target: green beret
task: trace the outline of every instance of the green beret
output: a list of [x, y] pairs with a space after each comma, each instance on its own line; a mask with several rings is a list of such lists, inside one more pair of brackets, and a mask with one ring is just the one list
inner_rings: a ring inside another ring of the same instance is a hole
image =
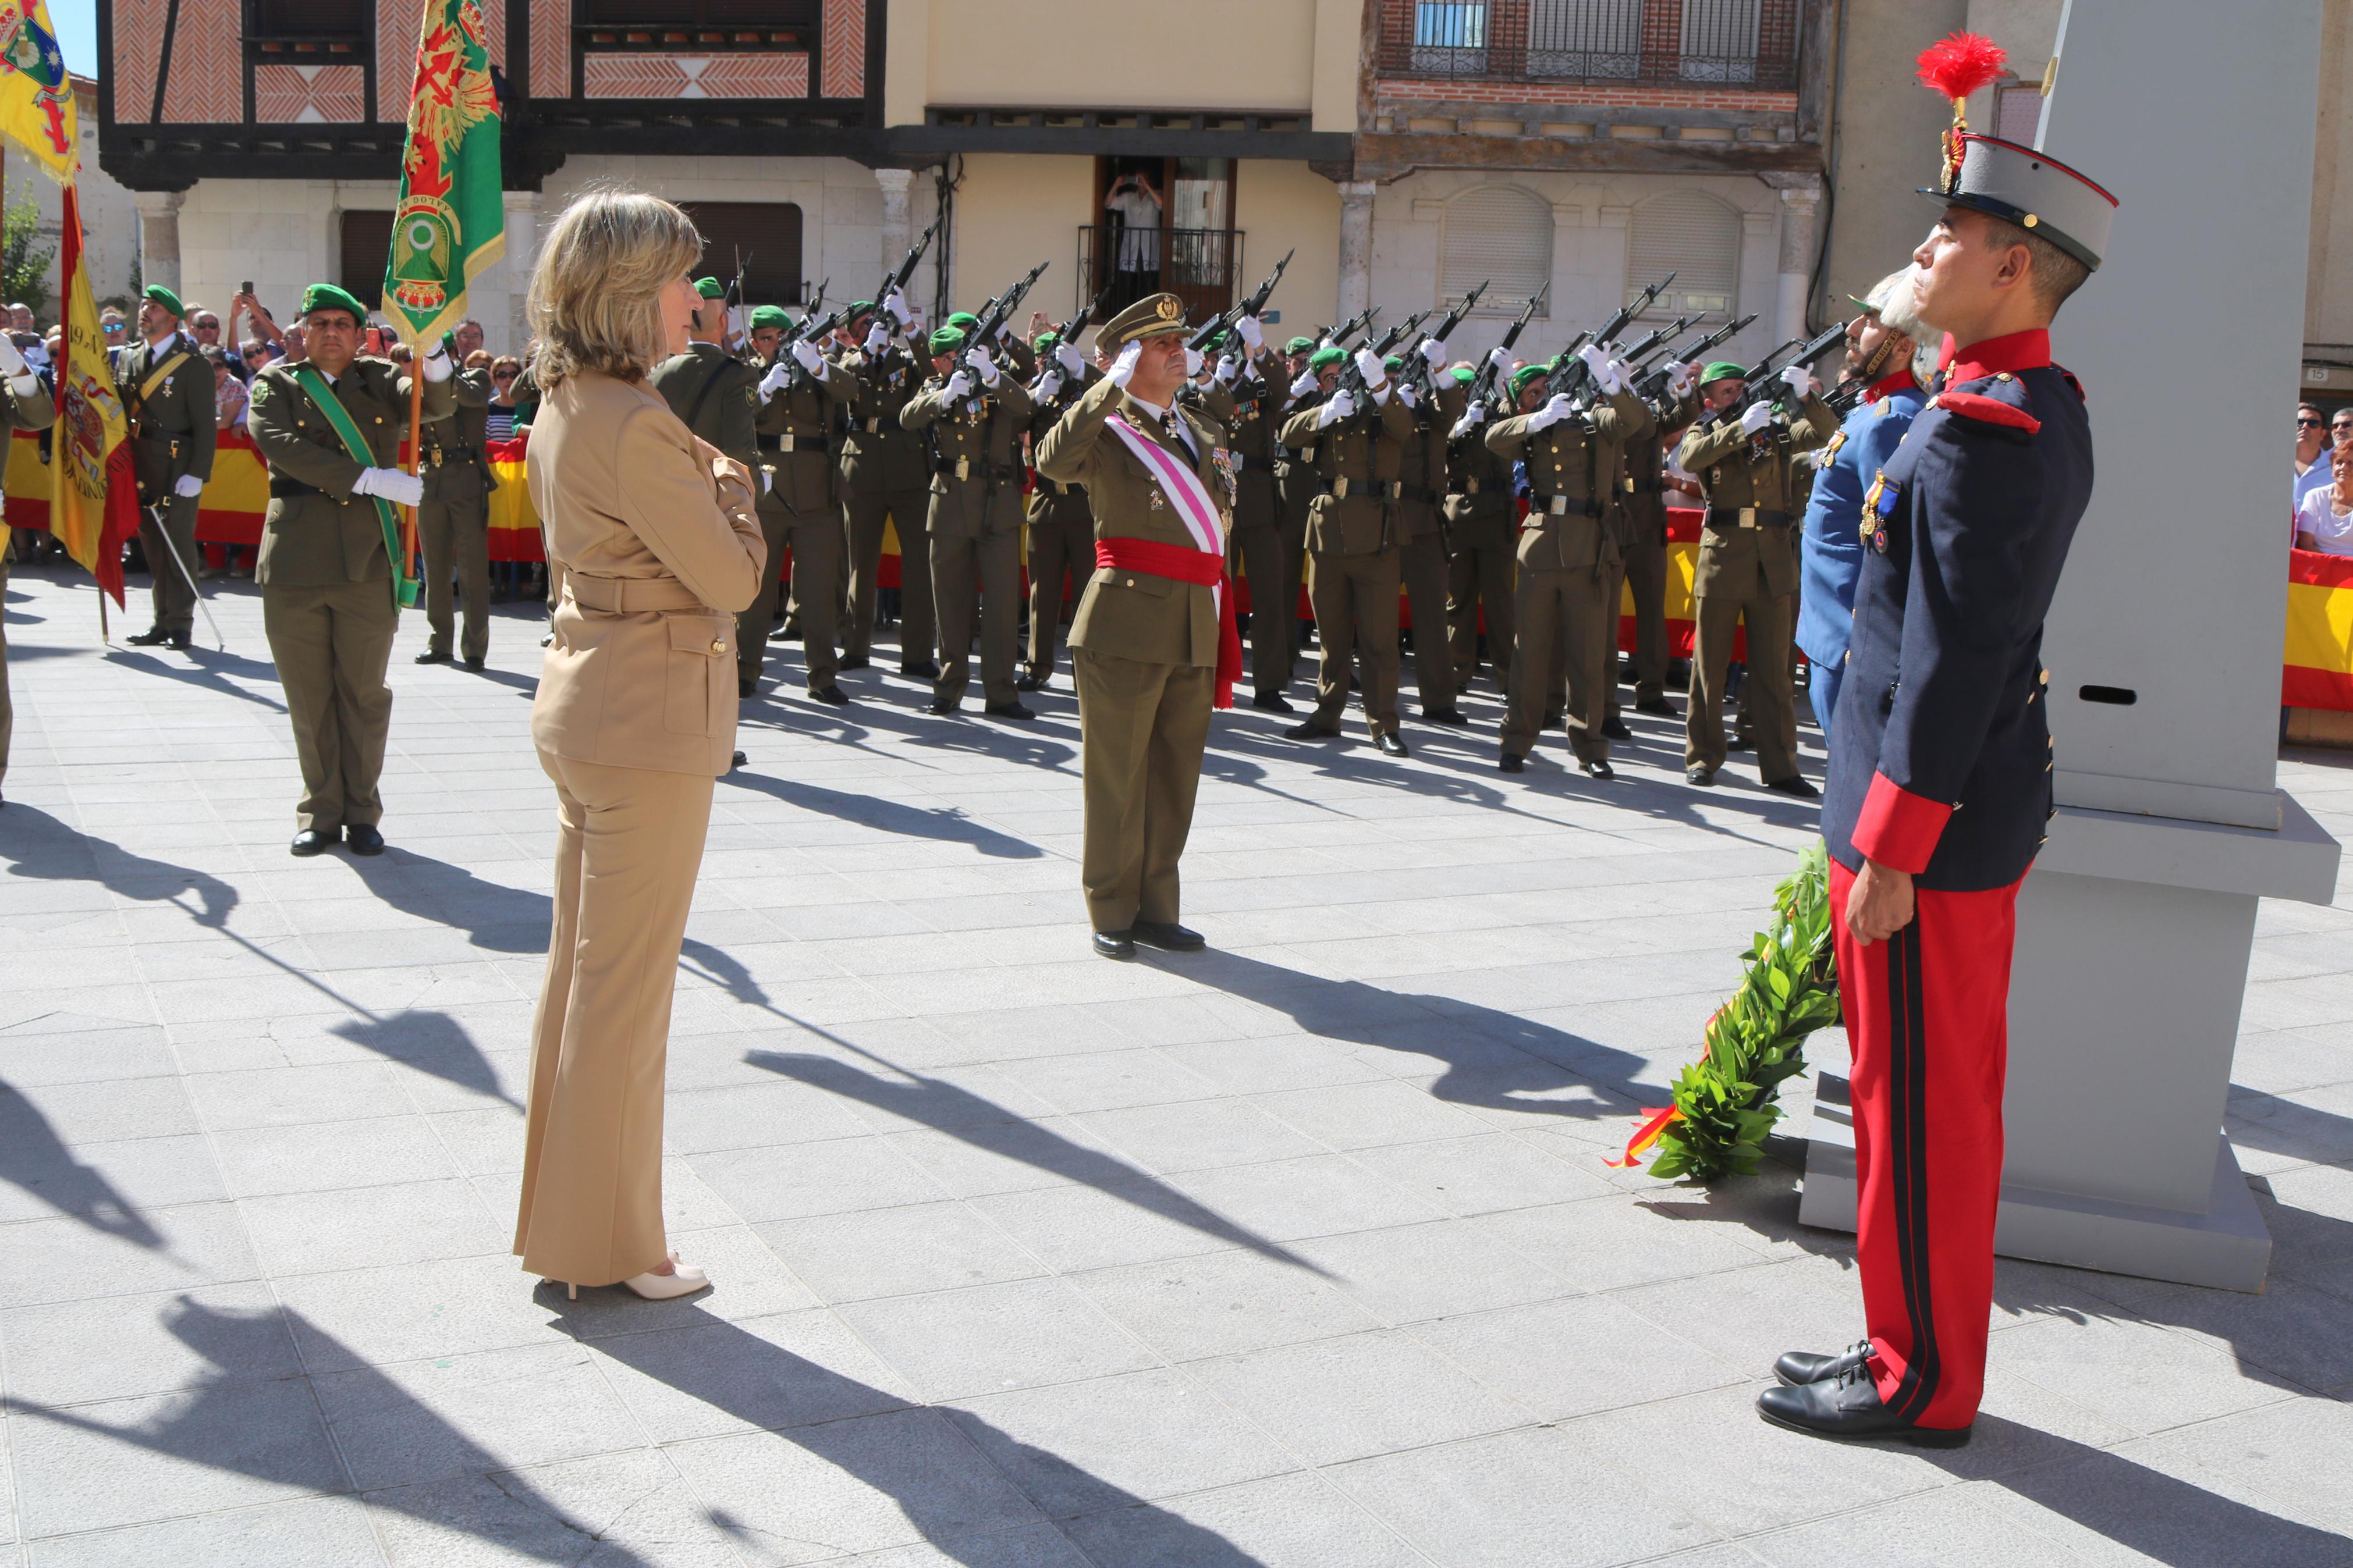
[[1349, 358], [1347, 352], [1340, 347], [1332, 347], [1314, 351], [1310, 357], [1310, 369], [1319, 374], [1325, 369], [1345, 363]]
[[715, 277], [707, 277], [696, 280], [695, 287], [700, 297], [712, 300], [723, 299], [725, 292], [725, 289]]
[[965, 332], [955, 326], [944, 325], [931, 332], [928, 342], [930, 353], [934, 356], [949, 354], [961, 348], [965, 341]]
[[1868, 300], [1849, 294], [1848, 299], [1862, 313], [1876, 319], [1881, 317], [1882, 308]]
[[146, 286], [142, 290], [142, 299], [160, 305], [175, 317], [184, 316], [185, 312], [179, 298], [170, 289], [158, 284]]
[[969, 312], [955, 312], [947, 318], [945, 325], [967, 331], [979, 326], [979, 318]]
[[358, 299], [339, 286], [330, 283], [313, 283], [303, 293], [300, 314], [305, 317], [321, 310], [343, 310], [350, 313], [355, 323], [365, 324], [369, 313]]
[[1511, 374], [1508, 384], [1511, 395], [1515, 398], [1522, 395], [1530, 383], [1549, 374], [1549, 367], [1541, 363], [1525, 364]]
[[1283, 347], [1283, 353], [1287, 355], [1312, 353], [1315, 348], [1315, 340], [1305, 336], [1297, 336], [1288, 341]]
[[1405, 363], [1401, 355], [1390, 355], [1386, 357], [1383, 363], [1385, 372], [1392, 374], [1402, 372]]
[[847, 309], [843, 318], [845, 322], [854, 321], [871, 314], [875, 308], [875, 302], [868, 300], [853, 300]]
[[1701, 373], [1699, 384], [1704, 385], [1716, 381], [1727, 379], [1745, 380], [1746, 374], [1745, 367], [1731, 362], [1719, 361], [1707, 363]]
[[783, 308], [773, 305], [764, 305], [754, 309], [750, 316], [750, 330], [784, 329], [792, 326], [792, 319]]
[[1466, 386], [1472, 384], [1476, 379], [1477, 373], [1470, 365], [1458, 365], [1451, 368], [1451, 374], [1457, 384]]
[[1031, 345], [1033, 352], [1040, 355], [1050, 352], [1059, 345], [1061, 341], [1060, 335], [1054, 331], [1050, 330], [1039, 332]]

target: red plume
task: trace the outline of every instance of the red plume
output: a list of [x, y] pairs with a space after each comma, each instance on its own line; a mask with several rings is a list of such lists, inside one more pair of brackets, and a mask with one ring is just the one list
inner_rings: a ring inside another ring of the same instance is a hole
[[1926, 48], [1917, 58], [1916, 73], [1921, 82], [1951, 100], [1959, 101], [1993, 82], [2006, 66], [2006, 51], [1984, 36], [1957, 31]]

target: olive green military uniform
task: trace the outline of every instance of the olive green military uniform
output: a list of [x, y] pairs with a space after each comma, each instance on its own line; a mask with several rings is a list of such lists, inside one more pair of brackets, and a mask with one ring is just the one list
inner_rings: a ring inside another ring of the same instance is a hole
[[451, 650], [453, 568], [464, 608], [464, 626], [457, 652], [470, 665], [486, 659], [489, 641], [488, 497], [497, 484], [487, 456], [487, 409], [492, 388], [487, 369], [456, 371], [450, 381], [457, 409], [451, 416], [421, 426], [421, 470], [426, 497], [417, 510], [417, 523], [423, 556], [425, 605], [431, 636], [427, 652], [447, 656]]
[[[1246, 576], [1250, 585], [1250, 665], [1252, 691], [1259, 697], [1279, 696], [1288, 685], [1296, 654], [1299, 548], [1284, 537], [1282, 504], [1276, 485], [1275, 462], [1282, 450], [1276, 439], [1288, 397], [1287, 387], [1245, 372], [1229, 387], [1214, 387], [1202, 398], [1205, 412], [1226, 428], [1236, 467], [1233, 524], [1230, 543], [1231, 570], [1237, 577]], [[1280, 361], [1270, 354], [1261, 373], [1280, 375]]]
[[1686, 721], [1686, 765], [1719, 770], [1726, 755], [1721, 711], [1736, 627], [1746, 625], [1747, 676], [1743, 687], [1752, 704], [1761, 782], [1770, 784], [1799, 774], [1791, 675], [1795, 599], [1799, 570], [1790, 468], [1793, 455], [1826, 443], [1841, 424], [1835, 412], [1817, 395], [1807, 398], [1789, 425], [1770, 426], [1753, 440], [1734, 422], [1702, 421], [1688, 432], [1675, 458], [1707, 491], [1707, 506], [1694, 581], [1695, 636]]
[[[1084, 815], [1081, 875], [1091, 923], [1097, 932], [1124, 932], [1140, 921], [1174, 925], [1180, 913], [1179, 860], [1189, 833], [1215, 691], [1220, 626], [1215, 588], [1133, 569], [1098, 565], [1089, 579], [1070, 635], [1082, 726]], [[1201, 546], [1152, 471], [1104, 423], [1114, 413], [1196, 475], [1220, 506], [1230, 499], [1215, 460], [1224, 433], [1195, 410], [1171, 409], [1183, 432], [1175, 434], [1107, 378], [1095, 384], [1041, 441], [1037, 458], [1041, 478], [1086, 486], [1099, 541], [1138, 540], [1193, 552]], [[1103, 338], [1116, 347], [1164, 300], [1174, 331], [1182, 330], [1182, 309], [1172, 295], [1139, 300], [1105, 326]]]
[[1479, 630], [1483, 613], [1488, 660], [1499, 687], [1507, 683], [1514, 644], [1514, 553], [1517, 531], [1511, 465], [1487, 447], [1482, 425], [1449, 445], [1444, 510], [1448, 524], [1449, 561], [1448, 626], [1457, 689], [1467, 689], [1477, 668]]
[[840, 489], [848, 552], [848, 620], [843, 637], [845, 658], [861, 663], [869, 658], [876, 622], [880, 564], [886, 519], [896, 531], [900, 549], [900, 632], [902, 669], [929, 662], [938, 644], [928, 561], [929, 475], [923, 439], [902, 425], [901, 413], [926, 378], [903, 339], [895, 339], [877, 355], [853, 350], [838, 363], [834, 374], [855, 378], [844, 387], [852, 394], [839, 456]]
[[[791, 585], [804, 652], [807, 690], [824, 691], [839, 684], [839, 615], [842, 595], [844, 532], [839, 501], [836, 466], [828, 434], [838, 407], [856, 396], [847, 374], [829, 364], [822, 383], [801, 372], [759, 407], [756, 424], [760, 459], [767, 472], [767, 487], [759, 497], [758, 514], [774, 562], [789, 546]], [[779, 595], [773, 572], [754, 604], [738, 617], [739, 675], [744, 683], [756, 679]]]
[[[1290, 656], [1282, 672], [1286, 686], [1304, 647], [1304, 626], [1298, 608], [1305, 579], [1307, 534], [1314, 503], [1322, 491], [1322, 482], [1313, 462], [1302, 450], [1285, 446], [1280, 438], [1292, 409], [1291, 383], [1282, 385], [1285, 405], [1276, 422], [1272, 464], [1278, 504], [1278, 529], [1282, 553], [1280, 560], [1280, 608]], [[1253, 621], [1278, 595], [1261, 596], [1258, 585], [1252, 584]]]
[[153, 627], [184, 640], [192, 630], [196, 591], [181, 568], [196, 570], [195, 531], [200, 498], [177, 496], [174, 486], [183, 476], [210, 479], [217, 440], [217, 411], [212, 374], [192, 339], [176, 332], [158, 344], [141, 343], [123, 353], [117, 377], [131, 426], [133, 468], [141, 509], [140, 539], [153, 581]]
[[[1651, 403], [1652, 424], [1625, 443], [1622, 450], [1625, 471], [1616, 532], [1621, 559], [1608, 593], [1609, 603], [1622, 616], [1621, 584], [1630, 585], [1635, 622], [1634, 669], [1637, 703], [1662, 702], [1668, 655], [1665, 596], [1669, 560], [1662, 446], [1664, 434], [1686, 425], [1697, 410], [1696, 397], [1688, 393], [1680, 400], [1664, 395]], [[1613, 715], [1620, 711], [1620, 683], [1616, 677], [1617, 627], [1609, 638], [1610, 668], [1607, 673], [1607, 711]]]
[[[1024, 468], [1019, 443], [1033, 405], [1010, 365], [1003, 365], [995, 387], [974, 386], [968, 396], [949, 400], [946, 378], [934, 376], [900, 411], [903, 427], [928, 435], [933, 471], [927, 524], [934, 605], [937, 619], [941, 672], [934, 684], [935, 706], [959, 703], [969, 683], [976, 594], [981, 602], [981, 668], [984, 701], [995, 707], [1014, 702], [1019, 605], [1019, 555]], [[921, 564], [902, 563], [902, 572]]]
[[1307, 538], [1309, 595], [1321, 650], [1317, 701], [1311, 723], [1336, 733], [1345, 710], [1353, 662], [1361, 658], [1364, 706], [1374, 736], [1397, 733], [1399, 668], [1398, 599], [1401, 582], [1402, 526], [1398, 516], [1398, 474], [1404, 445], [1417, 434], [1414, 415], [1388, 386], [1380, 395], [1355, 394], [1357, 408], [1347, 417], [1318, 430], [1316, 421], [1326, 399], [1307, 400], [1284, 424], [1280, 437], [1321, 480], [1322, 491], [1311, 504]]
[[[254, 378], [248, 425], [257, 447], [269, 467], [270, 497], [254, 580], [261, 590], [265, 627], [286, 700], [305, 788], [297, 808], [298, 827], [332, 836], [349, 825], [375, 825], [383, 816], [378, 787], [393, 700], [384, 678], [398, 623], [383, 529], [374, 501], [351, 490], [364, 467], [396, 468], [409, 414], [411, 374], [385, 359], [355, 359], [328, 388], [367, 440], [375, 460], [365, 466], [350, 457], [327, 417], [299, 384], [297, 365], [272, 364]], [[421, 408], [427, 420], [446, 419], [455, 407], [453, 379], [425, 384]]]
[[[0, 400], [0, 438], [5, 438], [5, 432], [11, 428], [45, 429], [54, 425], [57, 417], [55, 400], [36, 383], [36, 390], [28, 395], [8, 387], [5, 400]], [[5, 782], [13, 729], [13, 708], [7, 676], [7, 653], [5, 617], [0, 617], [0, 784]], [[0, 519], [0, 601], [5, 599], [14, 533]]]
[[[1072, 597], [1081, 596], [1093, 567], [1094, 523], [1085, 488], [1077, 482], [1053, 480], [1039, 475], [1030, 492], [1026, 517], [1029, 621], [1025, 672], [1038, 687], [1049, 680], [1054, 668], [1067, 584]], [[1063, 384], [1051, 399], [1035, 399], [1029, 425], [1033, 457], [1048, 435], [1078, 403], [1099, 376], [1091, 365], [1085, 382]]]
[[1411, 409], [1414, 429], [1400, 449], [1398, 515], [1404, 535], [1399, 565], [1412, 625], [1417, 688], [1424, 717], [1454, 713], [1458, 689], [1448, 630], [1450, 568], [1441, 514], [1447, 468], [1447, 434], [1467, 403], [1467, 395], [1449, 378], [1438, 386], [1436, 399], [1419, 398]]
[[1609, 745], [1600, 731], [1605, 700], [1602, 683], [1605, 654], [1614, 658], [1616, 605], [1606, 598], [1616, 546], [1613, 527], [1622, 445], [1652, 418], [1648, 407], [1622, 390], [1591, 407], [1583, 418], [1571, 416], [1537, 431], [1530, 428], [1533, 413], [1497, 422], [1487, 430], [1486, 444], [1500, 458], [1525, 461], [1531, 508], [1522, 520], [1516, 552], [1515, 643], [1501, 747], [1504, 756], [1525, 756], [1535, 744], [1555, 663], [1566, 663], [1566, 722], [1574, 753], [1582, 763], [1606, 761]]

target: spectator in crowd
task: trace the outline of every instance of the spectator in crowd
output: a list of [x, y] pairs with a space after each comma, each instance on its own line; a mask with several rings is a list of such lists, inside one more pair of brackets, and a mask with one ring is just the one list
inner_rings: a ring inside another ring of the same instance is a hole
[[2296, 548], [2340, 555], [2353, 555], [2353, 441], [2343, 441], [2329, 449], [2328, 463], [2331, 483], [2308, 491], [2298, 508], [2294, 542]]
[[[275, 348], [273, 358], [301, 358], [290, 338], [299, 340], [301, 329], [299, 325], [290, 333], [281, 331], [254, 294], [240, 291], [232, 300], [228, 326], [233, 336], [239, 317], [248, 317], [253, 322], [256, 339]], [[249, 351], [246, 356], [248, 363], [258, 370], [261, 363]]]
[[460, 322], [453, 333], [458, 358], [461, 363], [471, 365], [474, 354], [485, 352], [485, 331], [478, 320], [469, 319]]
[[2306, 498], [2314, 490], [2327, 488], [2331, 481], [2329, 426], [2325, 412], [2316, 404], [2301, 403], [2296, 409], [2296, 439], [2292, 510], [2300, 516]]
[[279, 358], [279, 345], [268, 340], [256, 338], [247, 340], [241, 346], [241, 357], [250, 374], [256, 374]]
[[249, 374], [231, 342], [224, 342], [223, 325], [217, 314], [207, 307], [191, 306], [188, 319], [191, 331], [200, 350], [218, 349], [228, 375], [241, 383], [247, 380]]
[[100, 319], [101, 332], [111, 360], [119, 360], [121, 354], [129, 345], [126, 319], [122, 310], [117, 307], [108, 306], [101, 310]]
[[38, 329], [33, 310], [28, 305], [18, 302], [10, 304], [7, 308], [10, 318], [10, 330], [18, 332], [37, 332]]
[[213, 371], [219, 429], [226, 431], [245, 425], [249, 395], [244, 384], [234, 373], [231, 360], [225, 350], [216, 343], [201, 345], [199, 353]]
[[[513, 355], [500, 355], [491, 361], [491, 395], [486, 410], [485, 441], [499, 442], [512, 440], [517, 433], [515, 387], [522, 372], [522, 362]], [[491, 602], [501, 603], [531, 594], [536, 570], [528, 563], [494, 560], [491, 563]]]

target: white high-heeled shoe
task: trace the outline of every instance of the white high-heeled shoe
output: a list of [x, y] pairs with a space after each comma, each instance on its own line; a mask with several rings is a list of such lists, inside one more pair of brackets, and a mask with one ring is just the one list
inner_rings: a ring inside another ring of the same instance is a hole
[[[619, 1283], [642, 1299], [652, 1300], [674, 1299], [692, 1294], [709, 1287], [710, 1281], [704, 1270], [681, 1263], [674, 1253], [670, 1255], [674, 1272], [665, 1275], [648, 1271], [626, 1279]], [[578, 1300], [578, 1288], [575, 1284], [567, 1286], [570, 1300]]]

